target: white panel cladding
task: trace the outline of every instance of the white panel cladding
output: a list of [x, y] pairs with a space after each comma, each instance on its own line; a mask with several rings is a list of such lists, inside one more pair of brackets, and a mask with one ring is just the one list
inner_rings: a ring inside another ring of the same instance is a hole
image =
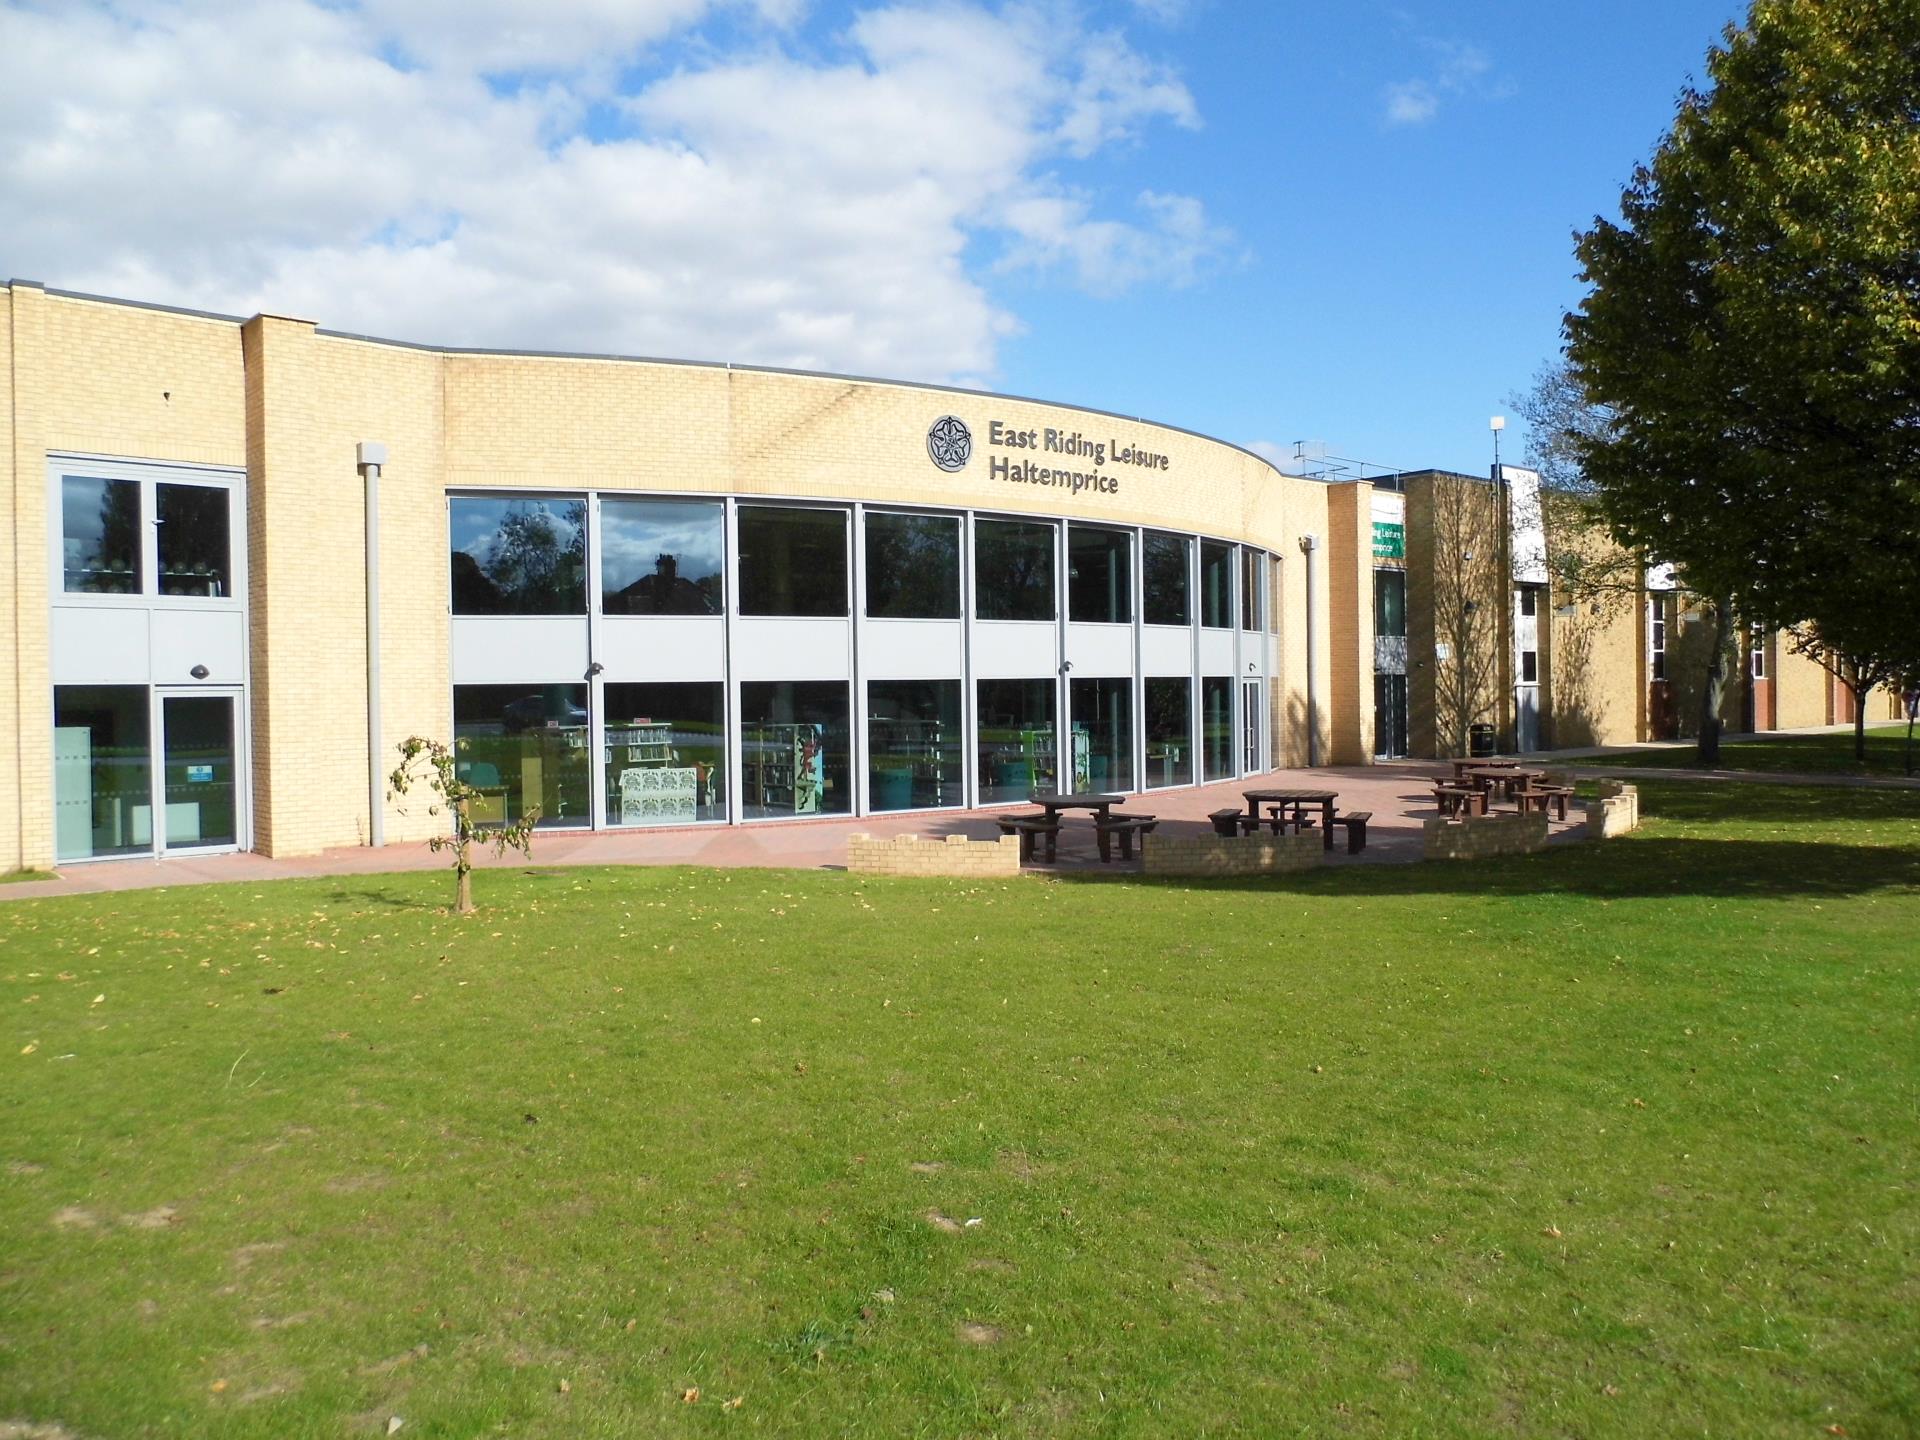
[[1399, 524], [1404, 522], [1405, 496], [1400, 492], [1375, 488], [1370, 497], [1370, 519], [1377, 523]]
[[1058, 629], [1054, 622], [976, 621], [973, 627], [973, 672], [978, 679], [1018, 679], [1051, 677], [1058, 673], [1060, 663]]
[[1066, 654], [1073, 667], [1071, 676], [1078, 678], [1131, 676], [1134, 672], [1134, 631], [1132, 625], [1070, 623], [1067, 627]]
[[1200, 672], [1204, 675], [1232, 675], [1236, 673], [1236, 632], [1229, 630], [1203, 628], [1200, 634]]
[[733, 621], [734, 674], [740, 681], [771, 680], [846, 679], [850, 677], [851, 621], [837, 618], [741, 617]]
[[587, 623], [585, 616], [454, 616], [451, 621], [452, 675], [454, 685], [582, 682], [589, 664]]
[[1143, 626], [1141, 638], [1142, 673], [1148, 676], [1189, 676], [1193, 671], [1193, 630], [1189, 627]]
[[[151, 636], [152, 682], [164, 685], [238, 685], [246, 678], [247, 646], [245, 617], [238, 611], [176, 610], [161, 608], [153, 611]], [[194, 675], [194, 667], [205, 667], [206, 675]]]
[[1511, 533], [1509, 539], [1513, 581], [1526, 584], [1545, 584], [1549, 581], [1541, 495], [1541, 478], [1539, 472], [1521, 467], [1501, 466], [1508, 490]]
[[937, 620], [866, 620], [860, 632], [861, 670], [868, 679], [949, 679], [961, 676], [964, 647], [962, 622]]
[[1376, 636], [1374, 668], [1378, 674], [1407, 674], [1408, 647], [1406, 636]]
[[127, 607], [53, 607], [51, 621], [51, 671], [54, 685], [95, 684], [147, 684], [150, 676], [149, 611]]
[[726, 638], [724, 617], [666, 615], [637, 617], [610, 616], [600, 619], [594, 657], [604, 668], [603, 679], [610, 683], [625, 681], [720, 681], [725, 678]]

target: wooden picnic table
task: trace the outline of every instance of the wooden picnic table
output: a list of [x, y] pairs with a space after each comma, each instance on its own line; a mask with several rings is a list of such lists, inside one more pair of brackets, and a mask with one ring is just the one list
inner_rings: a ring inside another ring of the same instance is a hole
[[1516, 760], [1499, 760], [1482, 757], [1480, 758], [1455, 758], [1450, 760], [1455, 782], [1463, 781], [1468, 772], [1475, 770], [1496, 769], [1506, 770], [1518, 768], [1520, 762]]
[[1278, 812], [1289, 806], [1298, 811], [1307, 805], [1319, 805], [1324, 848], [1331, 849], [1337, 792], [1324, 790], [1266, 788], [1245, 790], [1242, 794], [1248, 802], [1249, 814], [1257, 821], [1261, 804], [1268, 805], [1276, 811], [1276, 821], [1280, 818]]
[[1051, 817], [1057, 819], [1062, 811], [1073, 809], [1086, 809], [1094, 812], [1096, 820], [1106, 819], [1113, 806], [1124, 802], [1124, 795], [1089, 792], [1036, 794], [1029, 795], [1030, 802], [1042, 808]]
[[1503, 786], [1507, 798], [1513, 799], [1517, 789], [1527, 788], [1534, 782], [1545, 778], [1547, 772], [1543, 769], [1523, 767], [1516, 762], [1511, 764], [1485, 765], [1469, 768], [1465, 773], [1466, 778], [1478, 784], [1481, 789], [1490, 790], [1495, 783]]

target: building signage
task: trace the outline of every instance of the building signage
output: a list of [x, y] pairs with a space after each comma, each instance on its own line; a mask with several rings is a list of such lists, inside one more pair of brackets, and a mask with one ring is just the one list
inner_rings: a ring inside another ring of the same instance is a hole
[[1405, 530], [1404, 523], [1373, 521], [1372, 552], [1375, 559], [1405, 559]]
[[[1107, 468], [1123, 466], [1170, 471], [1170, 456], [1111, 439], [1095, 439], [1082, 432], [1041, 427], [1021, 428], [990, 420], [986, 441], [991, 448], [1075, 459], [1088, 468], [1053, 465], [1042, 459], [995, 455], [989, 457], [989, 478], [1008, 482], [1063, 487], [1073, 494], [1088, 490], [1117, 495], [1121, 477]], [[927, 450], [935, 466], [952, 474], [965, 468], [972, 454], [973, 438], [969, 427], [957, 416], [945, 415], [932, 422], [927, 435]]]
[[970, 459], [972, 448], [971, 432], [963, 420], [953, 415], [944, 415], [935, 420], [929, 428], [927, 439], [928, 453], [934, 464], [941, 470], [952, 473], [963, 469]]

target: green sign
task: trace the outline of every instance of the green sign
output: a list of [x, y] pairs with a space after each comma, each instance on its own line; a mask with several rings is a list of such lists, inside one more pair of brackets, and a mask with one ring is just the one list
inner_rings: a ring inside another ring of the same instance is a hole
[[1377, 559], [1405, 559], [1405, 528], [1403, 523], [1374, 521], [1373, 526], [1373, 556]]

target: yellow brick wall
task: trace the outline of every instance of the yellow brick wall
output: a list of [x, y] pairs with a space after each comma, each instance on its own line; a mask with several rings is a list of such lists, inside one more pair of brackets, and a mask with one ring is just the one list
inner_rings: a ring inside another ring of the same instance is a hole
[[1369, 764], [1374, 753], [1372, 558], [1371, 485], [1361, 482], [1328, 487], [1328, 542], [1325, 553], [1329, 579], [1328, 630], [1331, 745], [1329, 753], [1333, 765]]
[[1829, 672], [1809, 657], [1792, 652], [1784, 635], [1779, 635], [1771, 652], [1777, 723], [1780, 729], [1814, 727], [1831, 723], [1832, 716], [1829, 704]]
[[1005, 877], [1019, 875], [1019, 837], [1010, 836], [974, 841], [961, 834], [931, 840], [910, 834], [879, 839], [863, 832], [848, 836], [848, 872], [867, 875], [906, 876]]
[[48, 653], [49, 602], [47, 458], [54, 451], [239, 467], [247, 460], [240, 329], [232, 321], [46, 293], [37, 286], [14, 283], [9, 295], [11, 505], [9, 522], [11, 677], [0, 706], [15, 746], [1, 803], [9, 839], [0, 839], [0, 867], [51, 867], [53, 858], [51, 678]]
[[22, 614], [33, 601], [24, 593], [17, 546], [19, 526], [16, 510], [21, 502], [16, 476], [19, 459], [14, 440], [14, 290], [0, 290], [0, 466], [4, 466], [8, 486], [4, 504], [0, 504], [0, 638], [0, 709], [0, 874], [23, 867], [24, 859], [22, 824], [27, 813], [22, 793], [24, 725], [21, 707], [22, 659]]
[[1289, 835], [1253, 835], [1229, 837], [1216, 835], [1163, 835], [1158, 832], [1141, 836], [1143, 872], [1153, 875], [1181, 876], [1236, 875], [1286, 872], [1315, 868], [1324, 863], [1324, 839], [1316, 831]]

